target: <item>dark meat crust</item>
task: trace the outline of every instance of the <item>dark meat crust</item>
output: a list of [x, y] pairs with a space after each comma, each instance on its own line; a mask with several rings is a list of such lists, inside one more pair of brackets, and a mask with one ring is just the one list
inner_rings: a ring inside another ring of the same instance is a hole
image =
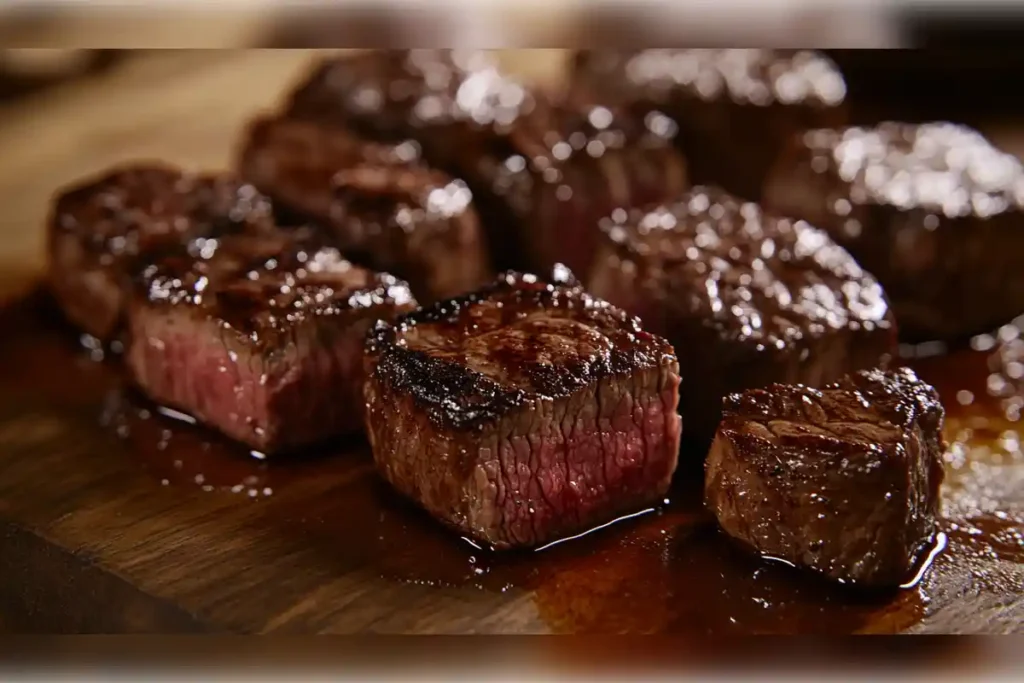
[[978, 133], [966, 127], [944, 123], [914, 125], [889, 122], [873, 128], [820, 129], [793, 138], [766, 183], [765, 203], [775, 210], [808, 219], [826, 230], [881, 281], [893, 302], [902, 337], [908, 341], [955, 340], [996, 328], [1024, 310], [1024, 213], [1024, 168], [1017, 159], [996, 149]]
[[593, 226], [597, 218], [617, 206], [633, 206], [668, 197], [686, 187], [686, 165], [672, 144], [676, 126], [664, 116], [635, 115], [629, 109], [585, 98], [560, 97], [528, 88], [500, 70], [485, 51], [411, 50], [382, 52], [324, 61], [291, 96], [287, 110], [289, 116], [343, 125], [373, 139], [395, 141], [412, 138], [420, 144], [428, 162], [465, 179], [477, 194], [495, 261], [511, 265], [519, 253], [527, 267], [545, 272], [560, 260], [582, 273], [589, 265], [598, 236]]
[[[508, 272], [488, 286], [472, 294], [436, 304], [399, 317], [394, 324], [379, 321], [368, 337], [368, 353], [376, 361], [375, 378], [393, 391], [409, 394], [437, 426], [461, 430], [480, 429], [528, 402], [566, 397], [581, 387], [605, 377], [676, 364], [675, 352], [666, 341], [641, 330], [639, 320], [612, 306], [585, 293], [579, 284], [563, 271], [546, 280], [527, 274]], [[487, 357], [512, 374], [496, 379], [466, 366], [467, 343], [495, 331]], [[530, 341], [538, 335], [570, 335], [574, 345], [591, 344], [592, 353], [586, 356], [571, 348], [564, 358], [540, 359]], [[531, 325], [530, 314], [543, 313], [546, 329], [525, 329], [513, 337], [509, 328], [518, 324]], [[452, 343], [431, 348], [433, 335]], [[565, 322], [565, 330], [552, 329], [554, 318]]]
[[165, 244], [168, 236], [191, 236], [198, 233], [214, 235], [240, 227], [269, 228], [272, 220], [270, 203], [250, 185], [228, 174], [206, 173], [191, 173], [162, 162], [136, 162], [119, 166], [79, 181], [58, 191], [51, 222], [55, 234], [73, 233], [99, 258], [106, 254], [112, 259], [137, 255], [154, 246]]
[[942, 455], [946, 447], [942, 434], [944, 411], [936, 391], [905, 368], [890, 372], [864, 370], [818, 390], [798, 385], [776, 385], [729, 396], [724, 402], [724, 416], [706, 465], [705, 502], [728, 534], [761, 554], [809, 568], [837, 581], [871, 587], [894, 587], [906, 581], [934, 536], [940, 505], [940, 488], [944, 475]]
[[177, 244], [200, 235], [214, 236], [236, 232], [265, 233], [274, 230], [270, 202], [249, 185], [227, 174], [193, 174], [161, 162], [137, 162], [118, 166], [59, 190], [51, 212], [48, 232], [49, 276], [53, 291], [69, 318], [90, 333], [107, 340], [117, 332], [126, 302], [125, 291], [137, 261], [151, 251], [170, 244]]
[[[382, 50], [325, 59], [318, 64], [288, 98], [286, 112], [292, 116], [336, 123], [348, 126], [367, 137], [397, 142], [407, 137], [416, 129], [434, 129], [457, 123], [468, 124], [471, 128], [481, 131], [511, 123], [525, 110], [533, 107], [533, 100], [521, 85], [500, 74], [492, 56], [483, 50], [461, 50], [415, 49], [411, 50]], [[463, 88], [468, 79], [473, 79], [471, 87]]]
[[410, 141], [396, 145], [377, 144], [360, 139], [343, 128], [299, 120], [264, 117], [250, 124], [238, 166], [243, 177], [274, 198], [278, 209], [284, 207], [303, 220], [313, 221], [326, 227], [333, 243], [351, 258], [378, 270], [398, 273], [409, 280], [421, 300], [434, 300], [473, 290], [488, 279], [488, 264], [479, 221], [471, 203], [472, 194], [465, 184], [423, 164], [417, 146]]
[[800, 50], [738, 49], [651, 49], [628, 52], [586, 51], [576, 54], [571, 87], [606, 102], [615, 102], [639, 115], [666, 116], [679, 126], [675, 139], [687, 159], [693, 184], [717, 184], [747, 199], [758, 200], [765, 177], [786, 139], [797, 130], [842, 125], [847, 121], [843, 102], [845, 86], [842, 76], [831, 60], [817, 52]]
[[[781, 448], [813, 453], [827, 440], [829, 453], [837, 453], [847, 449], [862, 452], [866, 449], [876, 453], [875, 446], [886, 446], [886, 441], [900, 441], [917, 426], [940, 439], [941, 451], [947, 446], [940, 435], [944, 412], [937, 390], [919, 380], [911, 369], [902, 368], [889, 372], [876, 369], [858, 372], [819, 389], [798, 385], [774, 384], [766, 388], [731, 394], [723, 400], [723, 420], [720, 430], [734, 440], [749, 440], [751, 447]], [[857, 423], [877, 425], [870, 433], [881, 438], [876, 443], [850, 437], [857, 433], [846, 428]], [[755, 435], [743, 427], [751, 422], [761, 423], [766, 431]], [[781, 428], [782, 422], [804, 424], [803, 429]]]
[[[872, 276], [861, 269], [847, 251], [835, 244], [826, 233], [807, 223], [778, 217], [713, 187], [695, 186], [676, 202], [645, 211], [618, 211], [601, 226], [622, 268], [627, 264], [642, 289], [670, 311], [667, 315], [696, 319], [725, 339], [754, 343], [781, 351], [839, 329], [869, 330], [895, 327], [884, 292]], [[657, 325], [653, 318], [645, 324]]]
[[408, 285], [392, 275], [372, 272], [351, 264], [333, 247], [323, 246], [322, 239], [305, 230], [293, 234], [235, 235], [219, 238], [198, 238], [185, 245], [156, 253], [135, 279], [136, 294], [149, 305], [192, 308], [197, 315], [219, 321], [223, 331], [250, 347], [271, 353], [281, 349], [296, 327], [315, 319], [360, 313], [374, 307], [404, 305], [414, 300]]

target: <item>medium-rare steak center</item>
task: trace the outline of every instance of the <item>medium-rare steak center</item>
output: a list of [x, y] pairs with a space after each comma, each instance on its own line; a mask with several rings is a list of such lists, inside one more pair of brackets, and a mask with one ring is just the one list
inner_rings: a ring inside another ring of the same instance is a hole
[[379, 318], [389, 318], [416, 305], [406, 284], [389, 275], [374, 273], [349, 263], [335, 248], [323, 247], [302, 232], [291, 234], [231, 236], [220, 239], [200, 239], [155, 258], [139, 275], [129, 311], [130, 338], [126, 361], [137, 384], [154, 400], [177, 409], [262, 452], [289, 451], [359, 429], [361, 421], [362, 355], [366, 331]]
[[510, 273], [474, 295], [442, 302], [399, 318], [394, 324], [379, 323], [369, 338], [366, 424], [378, 468], [390, 483], [450, 527], [494, 547], [536, 546], [586, 530], [661, 500], [667, 490], [676, 465], [681, 426], [677, 412], [679, 379], [675, 354], [667, 342], [642, 330], [638, 321], [605, 302], [587, 295], [577, 283], [555, 278], [548, 282], [530, 275]]

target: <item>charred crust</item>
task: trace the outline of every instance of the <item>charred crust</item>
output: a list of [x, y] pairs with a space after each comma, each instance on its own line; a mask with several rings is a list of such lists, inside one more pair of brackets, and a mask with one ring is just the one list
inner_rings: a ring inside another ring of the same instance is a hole
[[322, 318], [364, 314], [376, 308], [389, 307], [410, 308], [415, 302], [407, 284], [389, 274], [373, 272], [353, 265], [312, 231], [300, 230], [296, 232], [261, 235], [233, 235], [218, 239], [199, 238], [154, 254], [133, 280], [135, 299], [148, 306], [188, 308], [193, 314], [217, 321], [223, 334], [229, 334], [246, 344], [264, 350], [272, 350], [282, 345], [299, 325]]
[[[378, 320], [368, 333], [367, 354], [377, 362], [370, 381], [377, 381], [389, 391], [409, 395], [436, 426], [466, 431], [485, 428], [513, 409], [538, 401], [561, 399], [604, 377], [622, 375], [678, 363], [673, 348], [663, 339], [642, 330], [639, 319], [586, 293], [568, 270], [558, 266], [550, 277], [540, 278], [531, 274], [509, 271], [476, 292], [440, 302], [400, 316], [393, 322]], [[502, 359], [507, 365], [522, 369], [532, 384], [530, 390], [499, 382], [457, 361], [434, 357], [429, 351], [409, 348], [404, 337], [418, 327], [440, 325], [443, 334], [460, 335], [473, 324], [471, 312], [478, 307], [492, 304], [502, 317], [502, 322], [493, 329], [499, 331], [529, 312], [558, 311], [562, 318], [597, 329], [609, 340], [610, 350], [607, 356], [573, 360], [561, 366], [529, 362], [529, 355], [512, 355]]]
[[836, 212], [836, 198], [846, 199], [855, 204], [868, 204], [902, 212], [917, 210], [930, 212], [941, 221], [968, 217], [981, 218], [1024, 210], [1024, 197], [1020, 190], [1024, 180], [1024, 167], [1017, 158], [996, 148], [980, 133], [964, 125], [944, 122], [913, 124], [888, 121], [873, 127], [850, 126], [836, 129], [815, 129], [794, 137], [785, 155], [789, 161], [808, 165], [814, 174], [826, 174], [832, 180], [832, 201], [826, 208], [833, 218], [842, 219], [849, 211]]
[[[472, 194], [464, 182], [426, 165], [422, 159], [418, 145], [410, 141], [394, 144], [375, 143], [358, 137], [345, 128], [310, 120], [268, 116], [257, 119], [250, 124], [239, 163], [242, 173], [274, 198], [302, 211], [301, 198], [296, 196], [277, 196], [275, 185], [254, 167], [260, 154], [278, 154], [286, 158], [273, 175], [298, 189], [304, 184], [308, 193], [329, 192], [330, 198], [329, 215], [308, 217], [323, 223], [345, 223], [355, 217], [383, 212], [391, 216], [387, 219], [407, 230], [412, 226], [437, 232], [453, 229], [467, 240], [478, 231], [478, 221], [471, 204]], [[301, 163], [288, 163], [289, 146], [316, 147], [318, 159], [303, 153]], [[414, 209], [403, 224], [397, 212], [406, 205]], [[356, 242], [341, 229], [336, 236], [343, 242]], [[308, 180], [306, 184], [294, 178], [300, 175]]]
[[600, 222], [605, 242], [621, 261], [634, 264], [642, 285], [653, 289], [678, 316], [696, 318], [725, 337], [779, 351], [838, 329], [895, 329], [895, 319], [886, 295], [874, 277], [862, 269], [848, 252], [823, 231], [803, 221], [779, 217], [712, 185], [691, 187], [677, 202], [628, 211], [622, 210]]
[[[888, 371], [877, 369], [859, 371], [818, 389], [800, 385], [773, 384], [768, 387], [730, 394], [723, 399], [723, 418], [720, 431], [734, 441], [760, 445], [760, 448], [741, 448], [739, 452], [750, 453], [776, 446], [773, 441], [745, 432], [743, 425], [750, 422], [766, 423], [778, 419], [804, 422], [820, 429], [826, 421], [864, 421], [867, 416], [877, 417], [878, 423], [894, 428], [894, 438], [898, 441], [909, 435], [916, 425], [926, 433], [936, 435], [942, 448], [946, 445], [940, 432], [945, 413], [937, 391], [917, 377], [913, 370], [904, 367]], [[815, 441], [818, 446], [830, 442], [837, 451], [862, 452], [865, 446], [877, 452], [886, 445], [849, 440], [836, 433]], [[828, 395], [837, 393], [844, 394], [860, 407], [865, 417], [851, 418], [849, 414], [836, 408]], [[804, 435], [797, 437], [782, 437], [783, 444], [794, 438], [798, 440], [814, 436]]]
[[51, 235], [74, 235], [85, 249], [101, 261], [101, 265], [111, 265], [115, 260], [128, 259], [170, 242], [179, 241], [198, 234], [214, 236], [239, 231], [268, 231], [274, 229], [270, 201], [250, 185], [229, 174], [188, 172], [166, 163], [140, 161], [120, 165], [81, 180], [58, 191], [50, 217]]

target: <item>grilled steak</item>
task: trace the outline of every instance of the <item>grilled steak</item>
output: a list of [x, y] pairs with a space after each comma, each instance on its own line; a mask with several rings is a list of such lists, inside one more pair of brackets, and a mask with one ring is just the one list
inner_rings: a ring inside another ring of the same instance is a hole
[[391, 146], [368, 143], [339, 128], [284, 118], [262, 118], [250, 127], [239, 165], [241, 176], [274, 199], [275, 209], [286, 209], [292, 220], [311, 221], [326, 227], [335, 245], [352, 260], [378, 270], [395, 273], [408, 281], [418, 299], [424, 303], [474, 290], [490, 279], [481, 229], [466, 184], [426, 167], [417, 159], [418, 151], [413, 143]]
[[128, 313], [130, 333], [126, 360], [136, 383], [156, 402], [173, 407], [264, 453], [290, 450], [359, 429], [362, 415], [362, 351], [367, 329], [379, 318], [388, 318], [416, 306], [406, 284], [389, 275], [376, 274], [348, 263], [335, 248], [322, 247], [301, 232], [292, 234], [229, 236], [219, 239], [200, 238], [153, 258], [139, 275]]
[[604, 225], [606, 239], [589, 282], [591, 292], [640, 317], [649, 331], [666, 337], [678, 351], [683, 378], [681, 403], [687, 441], [705, 450], [717, 427], [723, 395], [776, 382], [797, 383], [819, 386], [852, 371], [884, 364], [896, 349], [895, 325], [881, 286], [823, 232], [805, 222], [779, 218], [714, 188], [697, 187], [673, 204], [645, 211], [617, 211]]
[[617, 309], [584, 293], [578, 284], [560, 276], [547, 283], [531, 275], [508, 273], [494, 284], [471, 295], [439, 303], [399, 318], [395, 324], [378, 323], [367, 343], [366, 426], [379, 472], [395, 487], [447, 525], [492, 547], [535, 546], [583, 531], [656, 502], [666, 493], [676, 465], [681, 428], [677, 409], [679, 379], [675, 354], [667, 342], [642, 330], [636, 320]]
[[892, 302], [905, 341], [954, 340], [994, 329], [1024, 311], [1024, 170], [1017, 159], [992, 147], [980, 134], [961, 126], [943, 123], [916, 125], [885, 123], [874, 129], [816, 130], [795, 138], [771, 175], [765, 190], [765, 203], [786, 214], [802, 217], [825, 229], [883, 284]]
[[274, 228], [269, 204], [254, 188], [226, 175], [195, 175], [161, 164], [132, 164], [112, 170], [63, 190], [58, 196], [51, 214], [48, 234], [49, 276], [52, 291], [69, 319], [89, 334], [108, 341], [116, 334], [125, 307], [128, 276], [138, 259], [154, 249], [202, 235], [212, 236], [235, 231], [269, 232]]
[[578, 53], [574, 62], [573, 88], [605, 101], [615, 101], [641, 115], [652, 112], [669, 116], [679, 127], [678, 141], [685, 156], [693, 183], [718, 185], [745, 199], [759, 200], [764, 178], [788, 136], [799, 130], [845, 124], [843, 77], [833, 63], [821, 54], [802, 51], [675, 49], [654, 49], [635, 52], [585, 51]]
[[705, 501], [728, 534], [765, 555], [814, 570], [834, 580], [868, 586], [896, 586], [903, 583], [934, 536], [943, 474], [942, 456], [945, 446], [941, 435], [944, 413], [936, 391], [907, 368], [888, 373], [876, 370], [858, 372], [818, 391], [799, 385], [778, 385], [729, 396], [724, 403], [724, 416], [706, 464]]
[[547, 272], [558, 261], [581, 273], [588, 268], [597, 239], [596, 221], [613, 208], [634, 206], [674, 196], [684, 186], [686, 175], [682, 159], [670, 144], [676, 128], [665, 116], [633, 117], [627, 109], [609, 108], [592, 99], [557, 99], [527, 88], [498, 69], [485, 53], [441, 50], [385, 51], [326, 61], [290, 96], [289, 116], [343, 124], [370, 138], [394, 141], [411, 138], [419, 143], [428, 162], [468, 181], [486, 227], [495, 263], [502, 267], [529, 267]]

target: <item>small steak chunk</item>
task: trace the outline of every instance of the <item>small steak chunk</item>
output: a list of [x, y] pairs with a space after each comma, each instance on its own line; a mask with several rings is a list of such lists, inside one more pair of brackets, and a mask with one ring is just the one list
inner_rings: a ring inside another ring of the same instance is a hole
[[394, 324], [378, 323], [367, 344], [366, 425], [378, 470], [396, 488], [453, 529], [497, 548], [536, 546], [577, 533], [662, 500], [676, 467], [681, 427], [677, 409], [679, 379], [675, 355], [669, 343], [642, 330], [637, 320], [586, 293], [561, 270], [549, 283], [530, 275], [510, 273], [478, 292], [405, 315]]
[[273, 229], [270, 205], [253, 187], [227, 175], [195, 175], [160, 164], [134, 164], [111, 170], [61, 191], [55, 202], [49, 225], [49, 277], [52, 291], [68, 318], [87, 333], [104, 340], [112, 338], [118, 330], [125, 307], [129, 275], [137, 259], [154, 249], [202, 235], [213, 236], [228, 232], [266, 232]]
[[962, 340], [976, 333], [989, 332], [1024, 311], [1024, 168], [1018, 159], [995, 148], [977, 132], [959, 125], [943, 123], [917, 125], [886, 123], [872, 129], [815, 130], [796, 137], [772, 173], [765, 190], [765, 204], [778, 211], [806, 219], [824, 228], [882, 283], [891, 299], [904, 341]]
[[327, 228], [332, 242], [349, 258], [375, 269], [394, 273], [408, 281], [419, 300], [425, 303], [475, 290], [491, 278], [481, 227], [471, 203], [471, 193], [465, 183], [424, 166], [418, 158], [418, 148], [412, 141], [393, 146], [364, 142], [342, 128], [286, 118], [262, 118], [251, 125], [239, 165], [241, 176], [274, 199], [276, 209], [286, 209], [292, 220], [312, 221]]
[[291, 450], [359, 429], [362, 417], [361, 381], [363, 345], [368, 328], [379, 318], [391, 318], [416, 306], [406, 284], [389, 275], [374, 274], [343, 259], [336, 249], [321, 246], [300, 232], [293, 235], [233, 236], [217, 239], [200, 238], [156, 258], [141, 271], [129, 310], [130, 336], [126, 360], [136, 383], [156, 402], [179, 410], [264, 453]]
[[903, 584], [934, 537], [943, 477], [943, 411], [937, 392], [907, 368], [894, 371], [864, 370], [817, 391], [800, 385], [776, 385], [729, 396], [724, 402], [724, 416], [706, 464], [705, 502], [728, 534], [764, 555], [806, 567], [840, 582], [879, 587]]
[[618, 102], [640, 113], [645, 111], [670, 117], [679, 127], [678, 141], [687, 160], [693, 183], [719, 185], [745, 199], [758, 200], [766, 174], [789, 136], [799, 130], [845, 124], [845, 85], [842, 75], [828, 57], [816, 52], [755, 49], [651, 49], [633, 52], [583, 51], [576, 56], [572, 87], [578, 91], [596, 93], [601, 100]]
[[664, 117], [638, 115], [591, 98], [556, 98], [528, 87], [500, 70], [488, 53], [482, 51], [414, 50], [380, 52], [323, 62], [290, 97], [289, 116], [342, 124], [370, 138], [390, 141], [417, 140], [428, 163], [467, 180], [486, 226], [495, 264], [506, 267], [527, 267], [545, 272], [561, 261], [577, 272], [586, 272], [599, 236], [596, 226], [599, 218], [617, 207], [637, 206], [675, 196], [686, 184], [685, 164], [672, 143], [676, 125]]
[[820, 386], [848, 373], [886, 363], [896, 349], [896, 330], [884, 293], [876, 281], [822, 231], [806, 223], [772, 216], [715, 188], [697, 187], [673, 204], [635, 212], [617, 211], [604, 225], [607, 238], [590, 280], [590, 291], [641, 318], [646, 328], [669, 339], [678, 352], [684, 381], [681, 401], [687, 441], [705, 450], [717, 427], [723, 395], [780, 381]]
[[567, 100], [551, 101], [538, 98], [533, 109], [513, 123], [502, 145], [491, 153], [465, 159], [466, 173], [477, 179], [517, 217], [520, 249], [528, 266], [545, 273], [562, 261], [574, 272], [588, 272], [600, 239], [599, 221], [617, 208], [630, 208], [673, 199], [684, 190], [688, 182], [684, 160], [671, 143], [676, 127], [665, 118], [638, 119], [599, 104]]

